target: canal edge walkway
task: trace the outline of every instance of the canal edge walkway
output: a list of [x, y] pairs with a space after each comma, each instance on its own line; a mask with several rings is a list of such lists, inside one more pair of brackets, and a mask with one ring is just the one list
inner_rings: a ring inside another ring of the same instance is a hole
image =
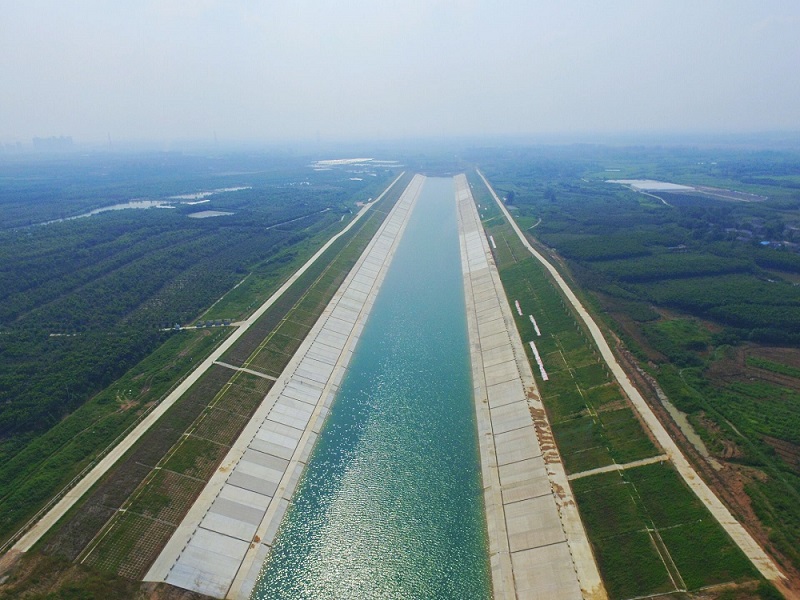
[[256, 583], [257, 578], [345, 372], [354, 349], [425, 179], [417, 174], [404, 192], [265, 399], [146, 576], [145, 581], [160, 581], [215, 597], [248, 598]]
[[515, 326], [465, 175], [459, 175], [455, 179], [472, 371], [490, 551], [493, 593], [495, 599], [548, 598], [556, 599], [605, 598], [606, 594], [562, 464], [556, 448], [525, 352]]

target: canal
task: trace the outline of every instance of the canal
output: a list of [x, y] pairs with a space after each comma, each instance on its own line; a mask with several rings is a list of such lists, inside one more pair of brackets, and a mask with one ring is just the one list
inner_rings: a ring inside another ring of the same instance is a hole
[[453, 179], [428, 177], [360, 339], [338, 395], [252, 596], [261, 599], [476, 598], [489, 598], [491, 587], [478, 448], [471, 386], [469, 354]]

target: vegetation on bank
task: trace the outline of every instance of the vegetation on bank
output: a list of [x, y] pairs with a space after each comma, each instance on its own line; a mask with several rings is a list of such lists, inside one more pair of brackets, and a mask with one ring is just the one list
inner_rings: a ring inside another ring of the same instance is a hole
[[[499, 190], [514, 191], [512, 209], [521, 223], [539, 223], [530, 233], [567, 260], [569, 271], [583, 289], [590, 291], [589, 300], [679, 410], [683, 411], [723, 469], [718, 475], [740, 517], [753, 525], [786, 569], [800, 571], [800, 438], [800, 296], [798, 272], [800, 268], [800, 157], [796, 153], [706, 149], [641, 149], [641, 153], [609, 148], [562, 149], [559, 161], [546, 151], [529, 150], [511, 158], [487, 160], [484, 170]], [[699, 194], [640, 194], [604, 180], [623, 178], [652, 179], [759, 194], [767, 200], [741, 201]]]
[[[519, 299], [524, 315], [514, 315], [522, 339], [536, 343], [549, 376], [546, 382], [540, 377], [533, 357], [528, 355], [567, 473], [588, 475], [572, 481], [577, 503], [608, 591], [612, 598], [628, 598], [672, 592], [693, 591], [722, 583], [734, 584], [745, 594], [750, 594], [758, 584], [759, 574], [668, 463], [657, 463], [599, 475], [588, 474], [592, 469], [616, 463], [624, 465], [638, 459], [657, 456], [661, 451], [653, 444], [615, 382], [605, 370], [604, 365], [582, 327], [539, 262], [529, 256], [490, 199], [480, 179], [472, 177], [473, 189], [488, 234], [496, 241], [495, 259], [510, 303]], [[542, 334], [537, 337], [528, 314], [533, 315]], [[766, 584], [762, 591], [768, 596], [774, 590]], [[690, 338], [695, 347], [707, 340]], [[630, 569], [631, 560], [636, 562], [637, 568]]]

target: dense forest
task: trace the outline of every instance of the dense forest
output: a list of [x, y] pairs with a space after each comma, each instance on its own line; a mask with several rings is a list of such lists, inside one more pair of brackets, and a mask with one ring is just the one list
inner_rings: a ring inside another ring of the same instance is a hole
[[[296, 246], [305, 240], [325, 239], [343, 225], [355, 209], [354, 202], [377, 195], [390, 173], [382, 168], [355, 177], [345, 169], [313, 170], [310, 159], [252, 155], [205, 157], [161, 153], [157, 154], [14, 158], [0, 161], [0, 259], [0, 457], [8, 458], [38, 434], [53, 426], [167, 340], [176, 325], [190, 325], [215, 301], [256, 269], [266, 273], [291, 259]], [[85, 212], [133, 200], [162, 201], [171, 208], [113, 210], [75, 219]], [[227, 214], [205, 218], [189, 218], [204, 210]]]

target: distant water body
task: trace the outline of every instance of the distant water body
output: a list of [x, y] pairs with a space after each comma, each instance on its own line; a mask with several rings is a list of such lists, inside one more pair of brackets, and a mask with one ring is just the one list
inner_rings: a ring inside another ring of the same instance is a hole
[[[81, 214], [42, 222], [34, 225], [46, 225], [85, 218], [112, 211], [135, 209], [148, 209], [153, 208], [174, 209], [176, 200], [179, 204], [196, 205], [210, 202], [208, 197], [216, 194], [253, 189], [249, 186], [238, 186], [240, 187], [221, 188], [210, 191], [172, 196], [165, 200], [134, 200], [98, 208]], [[198, 213], [194, 213], [187, 216], [198, 218], [229, 215], [235, 213], [218, 211], [204, 211], [204, 213], [216, 213], [214, 214], [205, 214], [201, 217], [197, 217]]]
[[252, 597], [258, 599], [482, 599], [491, 597], [487, 542], [474, 412], [453, 179], [428, 178], [360, 339], [342, 386]]
[[133, 200], [125, 203], [116, 204], [92, 210], [78, 215], [51, 220], [40, 223], [37, 225], [46, 225], [90, 217], [99, 214], [106, 212], [133, 209], [166, 208], [171, 209], [176, 208], [165, 201], [143, 200]]

